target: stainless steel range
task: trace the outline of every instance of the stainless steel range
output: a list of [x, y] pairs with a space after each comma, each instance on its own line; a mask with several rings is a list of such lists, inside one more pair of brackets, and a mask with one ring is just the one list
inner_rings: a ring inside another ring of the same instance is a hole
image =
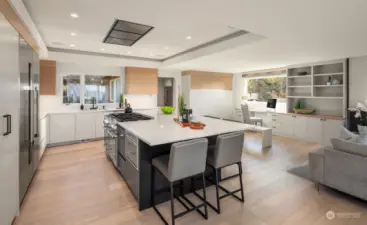
[[123, 167], [122, 164], [128, 160], [132, 163], [135, 168], [137, 168], [136, 157], [132, 157], [137, 155], [137, 148], [129, 148], [131, 140], [135, 140], [132, 138], [132, 134], [127, 134], [127, 143], [128, 145], [127, 152], [125, 152], [125, 145], [126, 147], [125, 138], [125, 130], [117, 125], [118, 122], [130, 122], [142, 120], [150, 120], [154, 118], [152, 117], [137, 113], [115, 113], [104, 116], [104, 143], [105, 151], [113, 163], [115, 167], [119, 169], [122, 174]]

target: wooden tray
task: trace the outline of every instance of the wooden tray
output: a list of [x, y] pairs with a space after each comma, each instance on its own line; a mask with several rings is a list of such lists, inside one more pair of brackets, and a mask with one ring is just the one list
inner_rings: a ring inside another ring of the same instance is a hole
[[190, 123], [192, 122], [185, 123], [181, 122], [176, 118], [174, 118], [172, 119], [182, 127], [190, 127], [192, 129], [196, 129], [196, 130], [200, 129], [204, 129], [204, 128], [206, 125], [202, 123]]
[[310, 114], [314, 112], [316, 110], [314, 109], [293, 109], [296, 114]]

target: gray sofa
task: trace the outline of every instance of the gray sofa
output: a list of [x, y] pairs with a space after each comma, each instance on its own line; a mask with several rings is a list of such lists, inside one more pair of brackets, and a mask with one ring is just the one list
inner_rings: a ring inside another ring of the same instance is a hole
[[333, 147], [323, 147], [314, 152], [309, 153], [309, 160], [310, 178], [317, 184], [322, 184], [357, 197], [362, 199], [367, 200], [367, 145], [342, 139], [331, 139]]

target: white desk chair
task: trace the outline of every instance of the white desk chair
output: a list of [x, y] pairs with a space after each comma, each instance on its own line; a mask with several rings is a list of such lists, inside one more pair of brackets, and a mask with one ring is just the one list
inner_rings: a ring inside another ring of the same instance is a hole
[[243, 104], [241, 106], [243, 118], [243, 123], [250, 124], [258, 125], [257, 124], [257, 123], [261, 123], [260, 124], [261, 127], [263, 123], [263, 119], [261, 118], [255, 117], [251, 117], [250, 115], [249, 108], [247, 103]]

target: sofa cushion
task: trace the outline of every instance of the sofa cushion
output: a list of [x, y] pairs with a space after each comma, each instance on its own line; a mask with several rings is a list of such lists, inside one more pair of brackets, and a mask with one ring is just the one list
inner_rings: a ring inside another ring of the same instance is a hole
[[334, 149], [341, 151], [342, 151], [353, 154], [362, 156], [367, 157], [367, 146], [366, 144], [358, 143], [346, 140], [334, 138], [332, 138], [331, 141], [332, 144]]

